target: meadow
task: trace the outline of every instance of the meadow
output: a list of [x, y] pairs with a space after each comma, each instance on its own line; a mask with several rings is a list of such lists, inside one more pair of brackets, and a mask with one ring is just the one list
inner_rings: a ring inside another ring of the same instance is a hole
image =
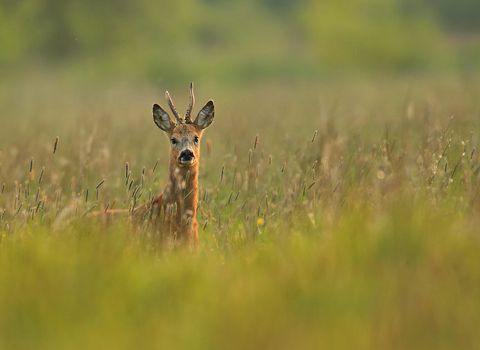
[[134, 203], [142, 203], [163, 190], [168, 170], [168, 141], [152, 120], [152, 103], [165, 105], [164, 92], [168, 89], [179, 111], [188, 106], [188, 82], [174, 87], [135, 82], [80, 84], [39, 73], [26, 79], [0, 84], [1, 123], [0, 128], [0, 349], [469, 349], [480, 348], [480, 156], [478, 148], [480, 129], [480, 81], [477, 74], [380, 78], [293, 83], [252, 83], [230, 86], [196, 82], [196, 112], [209, 99], [216, 101], [215, 123], [204, 133], [200, 168], [199, 249], [195, 254], [162, 249], [150, 232], [130, 233], [124, 221], [105, 228], [84, 218], [88, 211], [130, 207]]

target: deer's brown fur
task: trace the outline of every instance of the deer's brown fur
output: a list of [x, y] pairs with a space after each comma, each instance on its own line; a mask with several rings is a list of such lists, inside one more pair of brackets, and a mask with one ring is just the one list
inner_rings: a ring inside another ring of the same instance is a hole
[[[170, 142], [169, 176], [163, 193], [155, 197], [150, 201], [132, 210], [132, 224], [137, 227], [147, 224], [159, 232], [162, 237], [168, 239], [176, 238], [177, 241], [196, 245], [198, 241], [198, 223], [196, 219], [196, 214], [198, 203], [198, 172], [200, 152], [200, 142], [204, 129], [212, 123], [214, 118], [214, 105], [212, 99], [201, 109], [194, 122], [190, 117], [194, 102], [193, 91], [193, 84], [191, 84], [190, 103], [185, 119], [180, 118], [167, 91], [166, 95], [167, 100], [176, 120], [176, 123], [171, 119], [166, 111], [156, 103], [153, 107], [153, 118], [157, 126], [165, 132]], [[103, 216], [107, 222], [118, 216], [124, 216], [127, 210], [111, 210], [104, 213], [94, 213], [95, 216]]]

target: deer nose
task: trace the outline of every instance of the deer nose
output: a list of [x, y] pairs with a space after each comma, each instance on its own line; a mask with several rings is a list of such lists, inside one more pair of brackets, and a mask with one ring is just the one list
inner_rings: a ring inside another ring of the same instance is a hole
[[191, 163], [194, 159], [195, 157], [192, 151], [188, 150], [185, 150], [181, 152], [179, 159], [181, 163]]

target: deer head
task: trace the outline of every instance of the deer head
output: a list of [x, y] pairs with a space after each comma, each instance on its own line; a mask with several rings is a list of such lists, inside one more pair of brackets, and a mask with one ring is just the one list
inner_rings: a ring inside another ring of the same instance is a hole
[[177, 122], [173, 121], [165, 110], [159, 104], [154, 104], [153, 109], [153, 118], [156, 125], [167, 134], [170, 141], [170, 156], [171, 162], [175, 162], [178, 166], [185, 167], [196, 165], [200, 155], [200, 142], [203, 131], [206, 128], [213, 122], [214, 116], [214, 105], [212, 100], [208, 101], [198, 114], [194, 122], [191, 119], [191, 114], [194, 104], [193, 82], [191, 83], [190, 90], [190, 103], [184, 119], [182, 119], [175, 108], [167, 90], [166, 98], [170, 108]]

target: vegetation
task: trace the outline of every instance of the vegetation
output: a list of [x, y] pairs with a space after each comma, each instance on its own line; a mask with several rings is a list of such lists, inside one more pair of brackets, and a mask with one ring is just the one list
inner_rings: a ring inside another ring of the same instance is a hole
[[17, 1], [0, 0], [0, 73], [7, 75], [28, 74], [39, 69], [47, 69], [77, 79], [86, 78], [90, 81], [146, 80], [171, 86], [182, 81], [207, 79], [223, 83], [242, 83], [262, 78], [295, 81], [342, 74], [359, 75], [377, 72], [459, 70], [479, 67], [478, 20], [480, 8], [476, 0], [443, 0], [439, 1], [383, 0], [301, 1], [281, 0], [238, 1], [222, 0], [154, 1], [150, 0], [124, 1], [21, 0]]
[[[267, 348], [290, 349], [479, 349], [480, 298], [479, 215], [480, 208], [479, 101], [480, 84], [479, 7], [477, 0], [357, 0], [325, 1], [259, 0], [117, 1], [0, 0], [0, 349], [246, 349]], [[93, 210], [127, 208], [144, 202], [163, 189], [168, 169], [168, 142], [152, 121], [152, 103], [164, 104], [163, 95], [167, 89], [181, 111], [188, 105], [188, 83], [195, 81], [197, 105], [214, 98], [217, 118], [203, 136], [200, 175], [201, 199], [197, 216], [200, 226], [200, 246], [195, 254], [160, 247], [157, 235], [147, 229], [132, 233], [122, 219], [109, 227], [92, 222], [86, 214]]]
[[[206, 132], [202, 146], [199, 252], [193, 255], [160, 249], [151, 232], [130, 233], [122, 221], [107, 229], [84, 219], [85, 212], [114, 206], [129, 208], [135, 188], [139, 203], [161, 190], [166, 178], [168, 144], [151, 119], [151, 103], [163, 103], [164, 86], [119, 84], [90, 88], [72, 86], [53, 77], [37, 76], [1, 88], [2, 112], [0, 171], [0, 237], [0, 347], [22, 349], [147, 348], [309, 348], [472, 349], [480, 345], [477, 327], [480, 320], [480, 273], [478, 223], [480, 175], [478, 77], [409, 78], [288, 85], [262, 83], [247, 89], [197, 85], [197, 102], [215, 98], [217, 113], [215, 123]], [[178, 108], [188, 105], [188, 85], [170, 92]], [[125, 166], [128, 161], [132, 185], [126, 183]]]

